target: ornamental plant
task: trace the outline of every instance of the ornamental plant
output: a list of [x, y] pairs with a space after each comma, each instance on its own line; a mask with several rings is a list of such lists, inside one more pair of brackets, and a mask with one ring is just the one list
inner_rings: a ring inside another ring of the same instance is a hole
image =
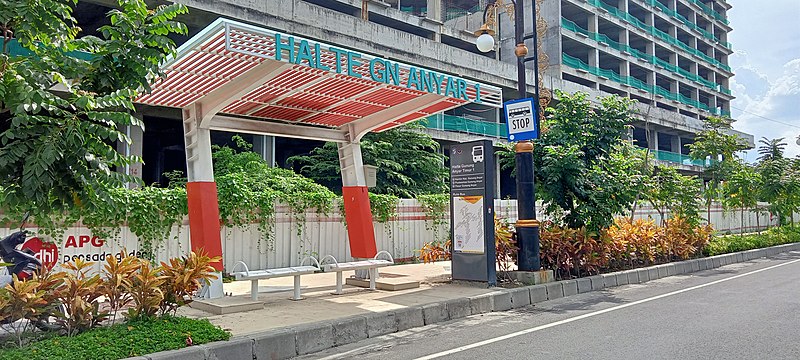
[[14, 276], [14, 281], [0, 291], [0, 321], [9, 322], [15, 333], [18, 347], [25, 345], [25, 334], [30, 332], [32, 325], [43, 328], [58, 330], [65, 336], [74, 336], [107, 323], [113, 324], [119, 311], [126, 310], [125, 316], [128, 321], [159, 316], [173, 316], [179, 307], [188, 304], [203, 284], [215, 277], [215, 270], [210, 264], [220, 260], [202, 253], [192, 252], [186, 256], [153, 266], [149, 261], [126, 255], [122, 252], [119, 259], [115, 256], [107, 256], [102, 274], [91, 274], [90, 269], [93, 263], [80, 260], [63, 264], [65, 271], [45, 271], [25, 280], [21, 280]]
[[211, 264], [221, 261], [221, 257], [210, 257], [204, 251], [200, 250], [200, 252], [192, 252], [187, 256], [169, 259], [169, 263], [161, 262], [160, 267], [160, 273], [165, 279], [161, 287], [164, 297], [160, 305], [160, 314], [165, 315], [170, 314], [174, 316], [179, 307], [189, 304], [192, 300], [192, 296], [200, 289], [202, 285], [216, 278], [216, 270]]
[[[172, 4], [149, 8], [143, 0], [118, 0], [119, 8], [108, 12], [107, 24], [98, 29], [99, 36], [80, 36], [80, 29], [73, 15], [77, 0], [38, 0], [34, 1], [0, 1], [0, 150], [0, 186], [4, 192], [3, 205], [5, 214], [19, 214], [30, 210], [40, 225], [47, 229], [57, 229], [75, 221], [77, 209], [90, 214], [94, 207], [113, 197], [106, 191], [137, 179], [112, 170], [142, 160], [118, 153], [114, 144], [132, 142], [123, 129], [128, 126], [144, 126], [134, 115], [134, 98], [150, 90], [149, 85], [160, 77], [159, 64], [177, 48], [169, 36], [188, 33], [186, 26], [173, 19], [189, 10], [182, 4]], [[23, 54], [10, 52], [12, 48], [21, 48]], [[59, 94], [53, 93], [52, 88], [59, 88]]]

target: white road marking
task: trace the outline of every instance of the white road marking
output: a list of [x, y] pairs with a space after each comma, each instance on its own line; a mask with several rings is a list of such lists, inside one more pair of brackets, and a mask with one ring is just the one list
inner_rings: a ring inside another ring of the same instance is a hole
[[468, 345], [455, 348], [415, 359], [416, 360], [426, 360], [439, 358], [445, 356], [454, 354], [482, 346], [524, 335], [557, 326], [588, 318], [640, 304], [656, 300], [694, 290], [747, 276], [780, 267], [800, 262], [800, 258], [791, 261], [764, 268], [699, 285], [648, 298], [582, 315], [531, 328], [505, 335], [489, 339]]

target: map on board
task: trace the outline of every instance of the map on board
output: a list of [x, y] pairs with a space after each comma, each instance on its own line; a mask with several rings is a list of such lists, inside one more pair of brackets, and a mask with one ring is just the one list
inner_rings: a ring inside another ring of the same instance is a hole
[[484, 229], [484, 218], [483, 214], [484, 204], [483, 196], [457, 196], [452, 198], [453, 204], [454, 223], [453, 230], [455, 240], [453, 244], [455, 252], [460, 252], [481, 254], [485, 252]]

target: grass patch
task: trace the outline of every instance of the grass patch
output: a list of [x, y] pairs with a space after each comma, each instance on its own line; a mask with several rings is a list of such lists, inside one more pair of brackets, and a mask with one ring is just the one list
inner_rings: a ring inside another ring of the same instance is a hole
[[167, 316], [158, 318], [135, 320], [125, 323], [93, 329], [72, 337], [55, 337], [35, 342], [22, 348], [10, 348], [0, 349], [0, 360], [21, 359], [19, 360], [50, 359], [70, 360], [75, 359], [119, 359], [186, 347], [186, 339], [189, 334], [196, 344], [230, 339], [230, 334], [206, 320]]
[[704, 250], [705, 255], [710, 256], [763, 248], [790, 243], [800, 242], [800, 228], [794, 228], [785, 226], [770, 229], [760, 234], [716, 236], [711, 241]]

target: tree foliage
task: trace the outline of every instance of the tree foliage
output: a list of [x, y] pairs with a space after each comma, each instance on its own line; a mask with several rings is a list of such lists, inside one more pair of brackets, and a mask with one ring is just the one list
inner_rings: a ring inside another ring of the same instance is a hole
[[759, 156], [756, 169], [761, 179], [761, 186], [758, 193], [759, 200], [770, 203], [768, 208], [771, 214], [777, 214], [781, 224], [785, 224], [792, 213], [797, 212], [800, 207], [800, 165], [797, 159], [790, 159], [783, 157], [786, 145], [784, 138], [772, 139], [763, 138], [759, 141], [760, 145], [758, 149]]
[[[445, 157], [439, 153], [439, 144], [426, 134], [420, 131], [420, 125], [411, 124], [402, 127], [379, 133], [368, 133], [361, 141], [362, 153], [364, 164], [377, 166], [377, 186], [370, 190], [378, 194], [389, 194], [409, 198], [424, 194], [436, 194], [446, 192], [449, 188], [447, 182], [450, 174], [444, 165]], [[287, 162], [298, 169], [300, 173], [333, 190], [340, 193], [342, 184], [337, 144], [327, 142], [324, 146], [315, 148], [307, 154], [290, 157]]]
[[731, 173], [736, 157], [736, 152], [748, 149], [742, 138], [731, 131], [734, 120], [726, 117], [709, 117], [704, 120], [703, 130], [697, 135], [693, 144], [689, 144], [691, 158], [697, 160], [710, 161], [704, 172], [704, 177], [708, 179], [703, 195], [706, 201], [707, 213], [707, 220], [710, 224], [711, 205], [714, 200], [722, 202], [723, 193], [722, 184]]
[[690, 225], [695, 226], [699, 224], [699, 200], [702, 190], [702, 181], [695, 176], [688, 176], [680, 174], [676, 168], [667, 166], [657, 166], [652, 175], [646, 178], [646, 190], [643, 195], [643, 199], [649, 201], [661, 216], [663, 226], [667, 218], [666, 214], [669, 213], [672, 218], [678, 217], [687, 221]]
[[[150, 10], [143, 0], [119, 0], [119, 8], [107, 13], [111, 23], [100, 28], [101, 37], [90, 36], [78, 37], [80, 30], [72, 13], [77, 0], [48, 0], [14, 1], [0, 0], [0, 32], [3, 36], [0, 58], [0, 160], [0, 186], [3, 190], [6, 210], [32, 210], [38, 221], [61, 216], [71, 208], [91, 206], [108, 198], [107, 190], [136, 179], [113, 171], [114, 167], [124, 166], [142, 160], [119, 154], [114, 147], [116, 142], [130, 143], [131, 139], [120, 129], [126, 126], [144, 126], [131, 113], [134, 109], [133, 100], [140, 94], [150, 90], [149, 84], [160, 75], [158, 66], [164, 57], [175, 52], [175, 44], [168, 36], [175, 33], [186, 34], [188, 29], [173, 18], [188, 11], [180, 4], [164, 5]], [[23, 56], [10, 54], [11, 41], [16, 42], [30, 53]]]
[[730, 176], [723, 186], [723, 205], [729, 208], [739, 208], [741, 216], [742, 226], [744, 226], [744, 213], [745, 209], [751, 209], [757, 206], [759, 194], [758, 189], [762, 189], [762, 178], [760, 173], [758, 173], [754, 167], [741, 161], [737, 161], [732, 163]]
[[594, 231], [610, 226], [615, 215], [629, 209], [635, 198], [641, 178], [640, 170], [641, 164], [637, 161], [632, 144], [625, 139], [632, 119], [632, 100], [614, 96], [602, 98], [599, 106], [592, 106], [585, 93], [567, 94], [556, 90], [558, 101], [556, 106], [547, 109], [548, 116], [544, 126], [548, 129], [534, 144], [537, 192], [546, 205], [546, 211], [551, 214], [563, 213], [562, 222], [572, 229], [586, 226]]

